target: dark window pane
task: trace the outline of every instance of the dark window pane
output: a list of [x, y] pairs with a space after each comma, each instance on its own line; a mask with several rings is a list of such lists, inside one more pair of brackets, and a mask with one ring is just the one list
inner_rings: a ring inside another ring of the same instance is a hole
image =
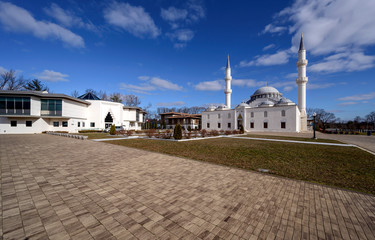
[[53, 122], [53, 126], [55, 127], [59, 127], [59, 122]]
[[55, 111], [55, 101], [53, 100], [48, 100], [48, 110], [51, 111]]
[[6, 98], [4, 97], [0, 97], [0, 114], [5, 114], [6, 112]]
[[44, 111], [48, 110], [48, 100], [44, 99], [42, 99], [41, 102], [41, 110]]
[[68, 127], [68, 122], [67, 121], [63, 121], [62, 124], [63, 127]]
[[62, 100], [55, 100], [56, 102], [56, 111], [62, 111]]
[[7, 100], [7, 108], [8, 112], [6, 113], [10, 114], [14, 114], [14, 106], [15, 108], [14, 104], [15, 106], [14, 102], [14, 98], [8, 97]]
[[23, 98], [23, 114], [26, 115], [30, 115], [30, 98]]
[[80, 127], [80, 122], [78, 122], [78, 127]]
[[90, 127], [95, 127], [95, 122], [91, 122], [90, 125]]
[[22, 102], [22, 98], [16, 97], [15, 100], [15, 104], [16, 114], [20, 114], [21, 116], [22, 112], [23, 105]]
[[11, 127], [17, 127], [17, 121], [11, 121]]
[[32, 121], [26, 121], [26, 127], [32, 127]]

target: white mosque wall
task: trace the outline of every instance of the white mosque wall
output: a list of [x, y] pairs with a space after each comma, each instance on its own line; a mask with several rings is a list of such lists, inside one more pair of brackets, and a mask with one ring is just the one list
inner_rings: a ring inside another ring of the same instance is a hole
[[233, 130], [234, 128], [234, 110], [230, 109], [228, 110], [219, 110], [204, 112], [202, 114], [202, 129], [211, 130], [219, 130], [217, 131], [224, 130]]

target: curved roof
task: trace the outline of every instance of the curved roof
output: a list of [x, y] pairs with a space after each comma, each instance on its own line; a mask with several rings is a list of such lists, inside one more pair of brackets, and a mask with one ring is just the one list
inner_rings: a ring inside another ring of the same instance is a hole
[[236, 107], [251, 107], [249, 105], [243, 102], [243, 103], [240, 104]]
[[258, 106], [265, 105], [272, 106], [275, 104], [271, 101], [268, 100], [263, 102]]
[[255, 91], [253, 95], [253, 96], [258, 95], [270, 93], [279, 93], [279, 92], [276, 88], [268, 86], [264, 86], [266, 87], [262, 87]]
[[282, 97], [278, 102], [278, 104], [288, 103], [292, 103], [292, 101], [291, 100], [284, 97]]

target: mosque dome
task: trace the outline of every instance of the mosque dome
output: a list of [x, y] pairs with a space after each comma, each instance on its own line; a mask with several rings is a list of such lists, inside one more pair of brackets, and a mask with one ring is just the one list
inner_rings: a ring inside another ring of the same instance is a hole
[[237, 108], [240, 107], [251, 107], [249, 105], [243, 102], [237, 106]]
[[217, 110], [221, 110], [228, 109], [228, 107], [226, 105], [222, 104], [220, 105], [215, 109]]
[[208, 111], [213, 111], [217, 108], [216, 107], [212, 105], [210, 106], [205, 110]]
[[292, 105], [293, 103], [291, 100], [284, 97], [282, 97], [277, 103], [277, 105]]
[[253, 96], [264, 94], [275, 93], [279, 94], [279, 92], [276, 88], [268, 86], [264, 86], [266, 87], [262, 87], [258, 89], [254, 92]]
[[274, 106], [274, 103], [272, 101], [266, 100], [268, 101], [265, 101], [258, 105], [261, 107], [270, 107]]

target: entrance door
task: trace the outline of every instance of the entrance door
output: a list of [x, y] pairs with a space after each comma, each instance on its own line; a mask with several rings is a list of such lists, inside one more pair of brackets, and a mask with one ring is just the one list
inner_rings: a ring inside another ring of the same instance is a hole
[[113, 119], [109, 111], [107, 115], [105, 118], [105, 127], [106, 129], [110, 127], [112, 125], [113, 121]]

